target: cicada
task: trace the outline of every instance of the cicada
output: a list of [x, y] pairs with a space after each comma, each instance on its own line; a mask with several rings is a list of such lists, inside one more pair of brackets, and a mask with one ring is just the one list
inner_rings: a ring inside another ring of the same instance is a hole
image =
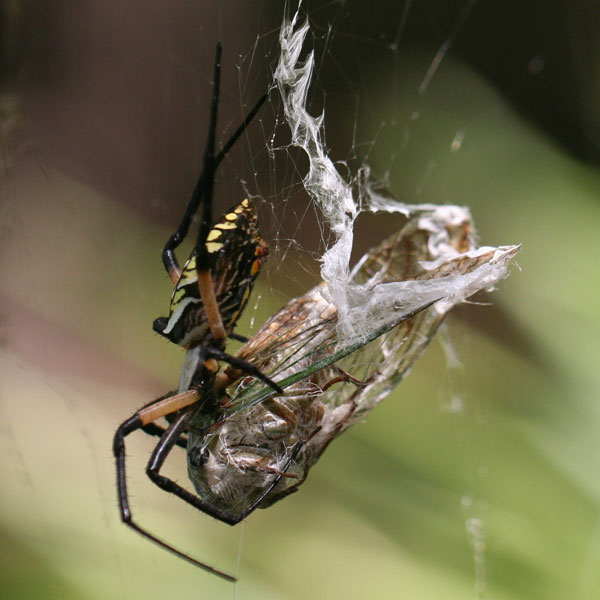
[[[475, 249], [469, 212], [455, 207], [453, 212], [432, 211], [412, 217], [402, 229], [366, 253], [353, 269], [349, 283], [372, 300], [385, 285], [399, 283], [416, 295], [410, 307], [385, 303], [380, 309], [389, 313], [377, 316], [377, 306], [374, 310], [374, 323], [370, 330], [350, 339], [341, 338], [338, 310], [328, 297], [326, 283], [321, 283], [305, 294], [292, 300], [272, 316], [236, 355], [252, 364], [284, 389], [284, 395], [276, 394], [272, 388], [229, 366], [218, 380], [219, 409], [213, 414], [198, 410], [190, 422], [187, 446], [189, 476], [198, 494], [212, 505], [232, 514], [247, 516], [249, 507], [265, 508], [298, 489], [329, 444], [351, 426], [361, 420], [395, 388], [425, 350], [445, 316], [452, 306], [499, 277], [518, 250], [519, 246]], [[462, 294], [457, 294], [458, 281], [464, 286]]]

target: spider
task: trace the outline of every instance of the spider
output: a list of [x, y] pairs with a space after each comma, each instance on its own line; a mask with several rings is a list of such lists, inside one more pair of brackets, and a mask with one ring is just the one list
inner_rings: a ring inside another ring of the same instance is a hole
[[[262, 96], [219, 152], [215, 156], [215, 134], [219, 96], [221, 43], [216, 46], [209, 125], [202, 170], [184, 215], [175, 233], [169, 238], [162, 252], [163, 263], [175, 288], [172, 296], [169, 316], [156, 319], [153, 325], [154, 330], [187, 349], [177, 394], [170, 393], [144, 406], [120, 425], [114, 436], [113, 451], [116, 462], [119, 509], [122, 521], [142, 535], [180, 557], [226, 580], [235, 581], [234, 577], [195, 559], [173, 547], [139, 525], [133, 519], [128, 499], [125, 458], [125, 437], [137, 430], [160, 437], [146, 468], [147, 475], [158, 487], [179, 497], [196, 508], [222, 521], [232, 525], [242, 520], [255, 509], [277, 484], [292, 463], [299, 447], [292, 454], [282, 472], [277, 473], [261, 495], [241, 512], [223, 510], [200, 497], [191, 493], [158, 472], [175, 445], [185, 447], [185, 434], [193, 417], [200, 412], [215, 422], [221, 414], [216, 390], [224, 375], [219, 376], [219, 361], [226, 362], [238, 372], [260, 379], [278, 394], [283, 394], [281, 387], [248, 362], [225, 353], [226, 338], [247, 341], [232, 331], [247, 302], [253, 283], [269, 250], [260, 236], [253, 207], [247, 199], [228, 211], [215, 225], [212, 220], [212, 204], [215, 171], [221, 161], [249, 124], [267, 98], [266, 94]], [[201, 203], [202, 207], [197, 241], [189, 259], [181, 270], [174, 251], [186, 237], [193, 218]], [[165, 429], [154, 422], [164, 416], [171, 423]]]
[[[211, 216], [214, 173], [221, 159], [248, 125], [266, 98], [262, 97], [216, 156], [214, 146], [218, 99], [221, 46], [217, 45], [210, 119], [204, 167], [180, 225], [163, 249], [163, 262], [175, 287], [168, 317], [155, 319], [154, 330], [187, 349], [177, 393], [170, 393], [146, 405], [119, 426], [114, 438], [119, 506], [122, 520], [130, 527], [172, 553], [209, 572], [232, 582], [235, 578], [180, 551], [134, 522], [128, 500], [125, 465], [125, 437], [137, 430], [160, 437], [145, 470], [152, 482], [203, 512], [233, 526], [257, 508], [266, 508], [297, 490], [331, 441], [370, 412], [395, 386], [423, 352], [452, 303], [436, 304], [446, 296], [441, 291], [439, 296], [376, 326], [368, 335], [347, 342], [337, 337], [338, 309], [326, 296], [324, 282], [292, 301], [272, 316], [249, 341], [233, 332], [267, 252], [250, 201], [244, 200], [213, 225]], [[349, 282], [374, 288], [383, 283], [446, 278], [450, 274], [466, 274], [495, 258], [496, 249], [470, 256], [474, 247], [467, 213], [461, 226], [432, 228], [419, 212], [398, 232], [365, 254], [352, 271]], [[163, 463], [176, 445], [187, 450], [188, 473], [196, 491], [196, 495], [159, 473]], [[201, 202], [202, 212], [197, 243], [182, 270], [173, 252], [185, 237]], [[247, 342], [234, 357], [225, 352], [227, 336]], [[442, 230], [444, 255], [434, 243]], [[504, 251], [509, 259], [519, 247], [505, 247]], [[170, 424], [166, 429], [155, 423], [164, 416]], [[218, 361], [229, 363], [221, 373]]]

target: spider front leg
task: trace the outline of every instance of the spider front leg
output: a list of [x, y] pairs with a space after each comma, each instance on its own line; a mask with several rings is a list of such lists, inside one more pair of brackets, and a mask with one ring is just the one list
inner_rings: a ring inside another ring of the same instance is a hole
[[203, 198], [204, 204], [201, 225], [201, 232], [205, 241], [212, 222], [212, 206], [207, 205], [206, 189], [212, 190], [212, 183], [215, 171], [229, 151], [246, 129], [268, 97], [266, 93], [259, 99], [221, 149], [214, 157], [214, 141], [216, 126], [219, 91], [220, 71], [221, 44], [219, 42], [216, 48], [214, 70], [213, 91], [209, 124], [209, 133], [207, 141], [207, 149], [210, 143], [212, 148], [210, 153], [205, 154], [203, 170], [198, 179], [183, 217], [176, 231], [171, 236], [164, 247], [162, 253], [163, 263], [172, 282], [176, 285], [181, 275], [181, 270], [175, 254], [176, 249], [186, 237], [190, 226]]
[[[221, 44], [216, 51], [212, 97], [208, 132], [202, 171], [178, 229], [169, 239], [163, 250], [163, 262], [175, 287], [171, 300], [169, 317], [160, 317], [154, 321], [153, 329], [171, 341], [189, 349], [205, 341], [209, 332], [214, 345], [223, 349], [227, 337], [245, 340], [232, 332], [247, 302], [254, 281], [268, 253], [268, 248], [259, 235], [256, 212], [247, 198], [227, 212], [219, 222], [213, 224], [212, 212], [215, 171], [225, 155], [246, 128], [266, 99], [266, 94], [261, 98], [220, 151], [215, 156], [215, 136], [219, 94]], [[181, 270], [174, 251], [187, 234], [193, 218], [202, 203], [199, 228], [194, 251]]]
[[[189, 391], [166, 398], [161, 398], [141, 409], [120, 425], [115, 434], [113, 444], [113, 451], [116, 461], [118, 498], [121, 518], [124, 523], [148, 539], [165, 549], [195, 565], [209, 572], [229, 581], [237, 581], [234, 577], [205, 564], [176, 549], [140, 526], [133, 519], [128, 498], [126, 472], [125, 437], [136, 431], [152, 425], [154, 420], [187, 408], [164, 433], [161, 438], [160, 446], [169, 431], [173, 429], [173, 425], [181, 422], [188, 423], [181, 417], [190, 417], [194, 411], [193, 405], [198, 401], [198, 394], [196, 390]], [[170, 448], [177, 444], [183, 429], [177, 428], [177, 436], [170, 444]]]
[[[149, 423], [141, 428], [142, 431], [148, 435], [157, 437], [161, 438], [164, 434], [167, 429], [154, 423]], [[187, 437], [182, 435], [176, 443], [177, 446], [187, 451]]]

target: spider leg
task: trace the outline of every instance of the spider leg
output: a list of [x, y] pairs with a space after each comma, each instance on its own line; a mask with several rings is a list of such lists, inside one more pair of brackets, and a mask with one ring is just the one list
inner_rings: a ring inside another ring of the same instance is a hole
[[[133, 520], [128, 498], [126, 475], [125, 437], [137, 430], [141, 429], [149, 423], [145, 421], [149, 412], [144, 408], [139, 411], [120, 425], [115, 435], [113, 443], [113, 452], [116, 459], [118, 498], [121, 518], [124, 523], [145, 537], [163, 548], [201, 568], [226, 580], [234, 582], [237, 580], [233, 576], [218, 570], [189, 556], [173, 547], [140, 526]], [[164, 444], [163, 439], [168, 438], [171, 448], [176, 444], [183, 430], [193, 413], [193, 409], [188, 409], [175, 420], [161, 437], [158, 447]], [[187, 392], [178, 396], [197, 396], [196, 392]], [[155, 404], [159, 404], [163, 401], [159, 399]], [[175, 437], [171, 434], [175, 431]]]
[[275, 382], [267, 376], [262, 373], [256, 366], [240, 358], [232, 356], [217, 348], [209, 347], [205, 347], [206, 357], [211, 358], [228, 363], [235, 368], [262, 381], [268, 385], [280, 395], [284, 394], [283, 389]]
[[233, 332], [230, 332], [228, 336], [230, 339], [244, 343], [246, 343], [250, 340], [246, 337]]
[[[262, 105], [267, 99], [268, 95], [264, 93], [221, 149], [218, 154], [214, 157], [214, 142], [219, 91], [221, 44], [219, 43], [216, 48], [215, 57], [213, 92], [209, 125], [209, 133], [204, 161], [204, 168], [196, 184], [183, 217], [175, 233], [169, 238], [162, 252], [162, 260], [169, 276], [175, 286], [178, 282], [181, 271], [174, 251], [186, 237], [193, 218], [203, 197], [205, 200], [199, 236], [199, 240], [204, 244], [212, 223], [212, 207], [207, 205], [208, 191], [212, 196], [212, 181], [214, 177], [214, 172], [220, 163], [254, 118]], [[209, 144], [211, 149], [209, 153]]]
[[[142, 426], [141, 429], [143, 432], [149, 435], [158, 437], [162, 437], [167, 429], [154, 423], [149, 423], [149, 424]], [[187, 437], [182, 435], [178, 441], [177, 439], [176, 445], [186, 450], [187, 450]]]
[[173, 494], [199, 510], [229, 525], [235, 525], [244, 519], [260, 505], [276, 486], [294, 461], [301, 447], [303, 442], [299, 442], [294, 446], [291, 455], [284, 468], [252, 503], [240, 513], [233, 513], [219, 509], [182, 487], [172, 480], [160, 474], [160, 470], [182, 430], [186, 427], [192, 415], [191, 411], [187, 412], [178, 417], [170, 426], [161, 440], [152, 453], [146, 471], [149, 478], [159, 487], [165, 491]]
[[216, 161], [214, 153], [216, 127], [220, 86], [220, 69], [221, 45], [219, 42], [216, 48], [210, 117], [206, 146], [204, 156], [203, 175], [203, 188], [200, 193], [204, 199], [200, 224], [195, 248], [196, 252], [197, 284], [212, 337], [216, 342], [224, 344], [227, 336], [222, 320], [215, 292], [215, 288], [211, 270], [211, 256], [207, 249], [206, 244], [208, 234], [212, 225], [212, 206]]
[[[122, 518], [126, 523], [131, 517], [128, 501], [125, 473], [125, 449], [124, 438], [135, 430], [149, 428], [156, 419], [176, 412], [192, 405], [198, 401], [198, 394], [196, 390], [190, 390], [183, 393], [160, 398], [145, 406], [120, 425], [115, 434], [113, 442], [113, 452], [116, 459], [117, 473], [117, 484], [120, 509]], [[158, 430], [162, 428], [155, 426]]]

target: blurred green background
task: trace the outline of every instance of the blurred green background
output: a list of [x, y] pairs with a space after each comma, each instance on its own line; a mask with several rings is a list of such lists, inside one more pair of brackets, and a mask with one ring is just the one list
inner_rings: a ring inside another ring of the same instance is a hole
[[[600, 216], [598, 8], [589, 2], [476, 3], [469, 1], [307, 3], [318, 67], [310, 96], [312, 115], [324, 108], [327, 143], [343, 174], [350, 176], [367, 161], [379, 182], [402, 201], [469, 205], [483, 244], [523, 243], [518, 269], [479, 305], [461, 306], [409, 376], [367, 420], [334, 442], [298, 493], [232, 529], [155, 490], [142, 473], [154, 441], [141, 435], [128, 439], [129, 481], [137, 519], [190, 554], [240, 576], [236, 587], [196, 570], [126, 530], [117, 514], [111, 441], [116, 426], [143, 404], [176, 386], [183, 353], [151, 332], [152, 319], [167, 312], [170, 286], [160, 264], [160, 250], [182, 211], [200, 166], [205, 134], [214, 44], [224, 42], [221, 142], [268, 85], [276, 59], [281, 5], [267, 2], [137, 2], [126, 3], [7, 2], [3, 5], [2, 178], [0, 237], [0, 434], [3, 481], [0, 505], [0, 586], [3, 598], [241, 598], [590, 599], [600, 598], [600, 458], [598, 261]], [[272, 253], [239, 331], [252, 332], [282, 303], [317, 282], [321, 232], [300, 188], [306, 160], [290, 149], [276, 94], [223, 166], [217, 184], [219, 211], [248, 193], [259, 195], [262, 227]], [[402, 223], [370, 215], [357, 223], [357, 256]], [[166, 470], [185, 482], [184, 453], [173, 453]], [[440, 48], [449, 50], [432, 73]]]

